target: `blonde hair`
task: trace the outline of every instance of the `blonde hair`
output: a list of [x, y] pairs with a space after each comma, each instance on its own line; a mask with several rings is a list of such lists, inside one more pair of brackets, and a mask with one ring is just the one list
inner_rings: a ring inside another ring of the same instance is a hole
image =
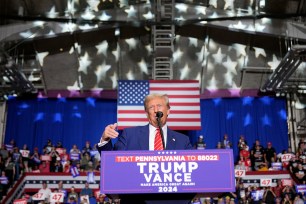
[[154, 93], [147, 95], [144, 100], [144, 109], [147, 110], [147, 105], [149, 102], [150, 101], [155, 98], [160, 98], [164, 99], [168, 108], [170, 109], [169, 98], [167, 94], [163, 94]]

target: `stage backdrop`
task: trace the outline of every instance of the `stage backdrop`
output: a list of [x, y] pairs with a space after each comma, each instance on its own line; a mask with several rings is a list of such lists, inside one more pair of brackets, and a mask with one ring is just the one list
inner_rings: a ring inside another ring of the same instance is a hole
[[[34, 147], [38, 147], [40, 151], [49, 138], [55, 144], [60, 140], [69, 151], [74, 143], [81, 149], [86, 141], [90, 141], [92, 145], [98, 142], [105, 126], [117, 120], [117, 100], [103, 100], [91, 98], [77, 99], [67, 99], [63, 98], [55, 99], [50, 99], [42, 98], [38, 99], [21, 100], [13, 99], [8, 100], [8, 111], [5, 135], [5, 143], [8, 143], [11, 139], [15, 139], [18, 147], [22, 147], [23, 144], [27, 144], [32, 152]], [[223, 98], [201, 100], [201, 116], [202, 130], [196, 131], [188, 131], [182, 132], [188, 135], [194, 145], [199, 135], [203, 135], [208, 149], [216, 148], [218, 141], [222, 140], [224, 133], [228, 134], [233, 146], [235, 156], [237, 156], [237, 146], [240, 135], [244, 135], [250, 147], [252, 146], [255, 139], [259, 139], [264, 147], [268, 141], [271, 141], [278, 152], [288, 148], [288, 130], [286, 118], [286, 103], [284, 99], [267, 97], [258, 98], [248, 97], [242, 98]]]

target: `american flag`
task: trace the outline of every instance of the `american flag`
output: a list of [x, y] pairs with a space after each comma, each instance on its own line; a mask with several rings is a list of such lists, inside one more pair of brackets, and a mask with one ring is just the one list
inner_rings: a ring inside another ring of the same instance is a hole
[[167, 121], [167, 125], [174, 130], [196, 130], [201, 129], [200, 106], [200, 97], [199, 82], [196, 80], [128, 80], [120, 80], [118, 83], [118, 129], [123, 129], [129, 127], [148, 124], [148, 120], [145, 113], [143, 104], [145, 96], [152, 93], [167, 94], [170, 102], [170, 114]]
[[71, 174], [73, 177], [74, 178], [80, 175], [78, 170], [76, 166], [71, 166], [70, 170]]

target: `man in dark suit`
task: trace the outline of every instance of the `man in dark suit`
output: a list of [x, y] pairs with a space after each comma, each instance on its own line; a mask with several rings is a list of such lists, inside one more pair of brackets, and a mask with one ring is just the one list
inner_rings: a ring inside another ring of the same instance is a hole
[[[116, 131], [117, 123], [111, 124], [106, 127], [98, 144], [98, 151], [117, 150], [154, 150], [154, 143], [156, 131], [160, 126], [163, 132], [164, 144], [164, 150], [182, 150], [193, 149], [189, 139], [186, 135], [173, 131], [167, 127], [167, 119], [170, 112], [170, 107], [168, 95], [155, 94], [146, 95], [144, 102], [144, 107], [149, 125], [128, 128], [124, 129], [121, 135]], [[156, 196], [156, 195], [146, 195], [130, 195], [128, 199], [123, 198], [121, 203], [138, 203], [136, 204], [145, 203], [188, 203], [193, 197], [189, 194], [169, 194]], [[113, 146], [110, 140], [118, 137], [118, 141]], [[156, 120], [159, 112], [160, 119]], [[160, 200], [159, 196], [160, 196], [163, 201]], [[175, 202], [172, 198], [176, 198]]]
[[[163, 116], [160, 119], [160, 124], [162, 128], [165, 144], [165, 150], [177, 150], [192, 149], [189, 138], [185, 135], [174, 131], [168, 128], [166, 123], [170, 110], [169, 99], [167, 95], [152, 94], [145, 97], [144, 106], [148, 120], [149, 124], [145, 126], [139, 126], [130, 128], [126, 128], [121, 135], [116, 131], [117, 123], [111, 124], [106, 127], [98, 144], [98, 151], [113, 150], [154, 150], [154, 141], [156, 128], [159, 128], [156, 114], [161, 111]], [[118, 140], [114, 146], [114, 148], [109, 140], [118, 137]]]

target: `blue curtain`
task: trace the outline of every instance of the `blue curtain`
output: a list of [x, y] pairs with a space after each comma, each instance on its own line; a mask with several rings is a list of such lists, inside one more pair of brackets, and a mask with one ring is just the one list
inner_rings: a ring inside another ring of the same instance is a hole
[[[54, 144], [61, 141], [66, 148], [70, 149], [74, 143], [81, 149], [86, 141], [90, 141], [93, 146], [98, 141], [106, 125], [116, 122], [117, 118], [117, 104], [116, 100], [100, 100], [92, 98], [80, 99], [70, 99], [61, 98], [57, 99], [36, 99], [22, 100], [12, 99], [8, 101], [8, 111], [5, 138], [5, 143], [8, 143], [11, 139], [15, 139], [19, 147], [27, 143], [31, 151], [35, 146], [41, 150], [49, 138]], [[202, 129], [198, 131], [189, 131], [184, 133], [189, 134], [192, 143], [195, 143], [199, 135], [203, 135], [208, 148], [215, 148], [217, 142], [222, 140], [224, 133], [228, 134], [233, 146], [234, 152], [237, 156], [237, 146], [240, 135], [244, 135], [250, 147], [256, 139], [260, 140], [264, 147], [268, 141], [271, 141], [278, 152], [288, 148], [288, 130], [286, 118], [286, 103], [284, 99], [268, 97], [257, 98], [249, 97], [243, 98], [223, 98], [201, 100], [201, 111]]]
[[5, 142], [8, 143], [11, 139], [15, 139], [17, 142], [17, 146], [21, 147], [27, 143], [31, 151], [33, 147], [38, 147], [40, 151], [49, 138], [55, 145], [59, 140], [69, 150], [74, 143], [80, 148], [82, 148], [88, 140], [93, 146], [98, 141], [106, 125], [116, 122], [116, 118], [117, 105], [115, 100], [97, 100], [93, 98], [79, 99], [67, 99], [61, 98], [59, 99], [46, 99], [24, 100], [18, 100], [14, 99], [8, 101], [8, 110], [6, 131], [5, 138]]
[[223, 139], [224, 134], [228, 134], [230, 140], [233, 145], [234, 154], [238, 156], [238, 148], [237, 148], [240, 135], [244, 136], [250, 149], [257, 138], [265, 148], [268, 141], [271, 142], [278, 152], [288, 148], [288, 132], [286, 108], [286, 103], [285, 99], [268, 97], [255, 98], [251, 97], [244, 97], [242, 98], [227, 98], [225, 99], [219, 98], [208, 100], [201, 100], [201, 111], [202, 129], [199, 131], [192, 131], [188, 134], [193, 138], [194, 143], [199, 135], [203, 135], [207, 146], [207, 148], [215, 148], [218, 142]]

